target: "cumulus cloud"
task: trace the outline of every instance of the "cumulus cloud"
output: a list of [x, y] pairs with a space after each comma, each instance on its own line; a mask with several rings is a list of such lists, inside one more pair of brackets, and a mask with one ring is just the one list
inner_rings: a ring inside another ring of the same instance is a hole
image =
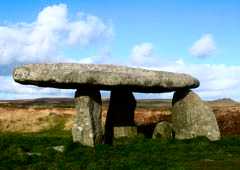
[[14, 25], [0, 26], [0, 65], [8, 65], [14, 63], [53, 62], [57, 62], [61, 61], [64, 62], [72, 60], [61, 56], [61, 53], [65, 47], [85, 47], [92, 44], [97, 43], [100, 39], [101, 41], [108, 40], [112, 35], [112, 27], [108, 24], [104, 23], [101, 19], [96, 16], [91, 15], [87, 14], [82, 14], [74, 19], [75, 20], [70, 20], [68, 16], [68, 7], [64, 4], [59, 4], [57, 5], [49, 6], [43, 9], [38, 15], [35, 21], [31, 23], [18, 23]]
[[214, 40], [212, 35], [210, 34], [206, 34], [204, 35], [198, 40], [197, 40], [189, 50], [191, 55], [196, 57], [203, 58], [210, 56], [216, 51], [216, 48]]
[[70, 45], [78, 43], [82, 46], [85, 46], [91, 43], [91, 42], [100, 40], [102, 41], [106, 38], [110, 38], [112, 35], [112, 28], [103, 23], [98, 17], [82, 14], [79, 20], [75, 22], [69, 23], [69, 33], [68, 42]]
[[73, 95], [74, 91], [72, 90], [59, 89], [49, 88], [42, 88], [34, 86], [29, 86], [31, 85], [25, 86], [21, 85], [13, 81], [11, 76], [0, 76], [1, 87], [0, 90], [0, 99], [15, 99], [20, 98], [18, 99], [29, 98], [50, 97], [62, 97], [66, 96], [73, 97]]
[[[240, 91], [240, 79], [238, 75], [240, 74], [240, 66], [229, 65], [221, 64], [195, 64], [187, 63], [182, 59], [180, 58], [175, 61], [161, 62], [156, 61], [158, 55], [154, 54], [154, 49], [152, 43], [142, 43], [134, 47], [130, 56], [130, 60], [134, 61], [132, 66], [139, 66], [146, 69], [151, 69], [155, 70], [175, 72], [182, 73], [186, 73], [192, 75], [200, 80], [201, 84], [199, 88], [195, 89], [200, 96], [205, 99], [229, 98], [233, 98], [240, 101], [240, 98], [236, 91]], [[213, 53], [216, 48], [212, 39], [211, 35], [205, 35], [198, 41], [194, 44], [193, 49], [196, 53], [195, 52], [196, 56], [206, 57]], [[161, 95], [157, 94], [150, 94], [146, 95], [136, 94], [137, 96], [151, 98], [157, 98], [161, 97], [166, 98], [171, 98], [173, 93], [166, 93]], [[149, 60], [155, 62], [149, 64]], [[146, 65], [147, 62], [149, 65]]]
[[[10, 75], [13, 68], [20, 64], [33, 63], [41, 63], [46, 62], [50, 63], [57, 62], [67, 62], [90, 63], [96, 62], [102, 58], [102, 55], [83, 58], [69, 58], [64, 56], [64, 49], [70, 49], [72, 48], [83, 49], [90, 46], [96, 47], [96, 44], [100, 44], [100, 49], [110, 40], [113, 35], [112, 26], [96, 16], [84, 13], [81, 13], [70, 19], [68, 16], [68, 9], [66, 4], [59, 4], [46, 7], [40, 11], [34, 22], [28, 23], [23, 22], [12, 25], [0, 25], [0, 79], [1, 85], [0, 94], [0, 98], [30, 98], [56, 96], [60, 97], [63, 96], [73, 96], [73, 90], [61, 90], [49, 88], [40, 88], [32, 86], [23, 86], [13, 81]], [[100, 39], [102, 43], [99, 43]]]
[[109, 64], [114, 63], [114, 61], [112, 57], [111, 52], [109, 48], [101, 48], [99, 52], [98, 50], [98, 55], [95, 55], [83, 58], [77, 61], [71, 61], [74, 62], [86, 64]]
[[156, 68], [154, 69], [161, 70], [162, 70], [174, 72], [186, 73], [191, 75], [199, 79], [201, 84], [200, 83], [200, 87], [195, 90], [200, 94], [201, 98], [202, 97], [206, 99], [229, 98], [233, 98], [238, 100], [240, 99], [239, 94], [236, 93], [236, 91], [240, 91], [240, 80], [238, 75], [240, 74], [240, 66], [235, 66], [220, 64], [215, 65], [213, 64], [192, 64], [186, 63], [182, 60], [179, 64], [179, 62], [169, 65], [163, 65]]
[[[30, 98], [37, 97], [60, 96], [73, 96], [73, 90], [59, 90], [47, 88], [41, 88], [30, 86], [23, 86], [14, 82], [9, 75], [11, 68], [17, 65], [17, 63], [50, 62], [73, 62], [92, 63], [98, 61], [100, 64], [102, 60], [106, 61], [105, 57], [110, 55], [108, 50], [99, 55], [89, 57], [78, 60], [64, 57], [61, 53], [63, 48], [79, 47], [83, 48], [89, 45], [96, 43], [100, 40], [107, 40], [111, 37], [113, 33], [111, 25], [107, 24], [96, 16], [81, 13], [73, 20], [69, 19], [68, 14], [68, 9], [65, 3], [44, 8], [38, 15], [35, 21], [28, 23], [18, 23], [14, 25], [10, 25], [0, 26], [0, 80], [1, 84], [0, 95], [1, 98]], [[211, 99], [223, 97], [232, 97], [239, 100], [239, 95], [235, 92], [240, 90], [240, 80], [238, 75], [240, 74], [240, 66], [217, 65], [203, 64], [192, 64], [186, 63], [181, 58], [171, 64], [162, 63], [158, 62], [158, 55], [155, 54], [153, 43], [141, 43], [134, 46], [130, 54], [130, 59], [133, 66], [147, 66], [147, 68], [152, 69], [186, 73], [193, 75], [200, 80], [201, 84], [197, 91], [200, 95], [206, 99]], [[206, 57], [212, 55], [216, 50], [215, 42], [211, 34], [206, 34], [196, 41], [190, 49], [190, 53], [196, 57]], [[172, 95], [163, 94], [164, 97]]]
[[[146, 69], [160, 70], [174, 72], [182, 73], [186, 73], [191, 75], [199, 79], [201, 83], [200, 87], [196, 89], [199, 95], [205, 99], [229, 98], [233, 98], [239, 100], [240, 98], [236, 91], [240, 91], [240, 79], [238, 75], [240, 74], [240, 66], [235, 66], [220, 64], [195, 64], [187, 63], [182, 59], [180, 58], [175, 61], [163, 61], [162, 58], [160, 63], [157, 59], [158, 55], [154, 54], [154, 48], [153, 44], [149, 43], [142, 43], [134, 46], [130, 55], [130, 59], [133, 63], [132, 66], [139, 66]], [[205, 35], [193, 45], [192, 50], [191, 48], [193, 54], [198, 57], [206, 57], [212, 54], [216, 49], [215, 44], [211, 35]], [[161, 95], [157, 94], [151, 94], [145, 95], [137, 94], [137, 96], [145, 97], [150, 98], [157, 98], [162, 97], [171, 98], [172, 93], [166, 93]]]
[[[183, 59], [179, 59], [169, 64], [163, 63], [157, 66], [147, 67], [141, 67], [148, 69], [175, 72], [182, 73], [186, 73], [191, 75], [199, 79], [201, 83], [200, 88], [194, 89], [202, 98], [211, 100], [221, 98], [232, 98], [236, 100], [240, 100], [239, 94], [236, 92], [240, 91], [240, 81], [239, 77], [240, 71], [240, 66], [227, 65], [221, 64], [193, 64], [185, 62]], [[73, 90], [58, 90], [47, 88], [40, 88], [32, 86], [23, 86], [12, 81], [12, 78], [8, 76], [0, 76], [1, 87], [0, 92], [0, 98], [4, 93], [4, 98], [28, 98], [45, 97], [49, 97], [57, 96], [59, 97], [66, 96], [73, 97]], [[173, 93], [155, 94], [146, 94], [148, 95], [138, 93], [135, 97], [142, 98], [160, 98], [158, 97], [167, 98], [171, 98]], [[86, 58], [85, 63], [91, 63], [92, 59], [90, 58]]]
[[146, 43], [141, 43], [134, 46], [131, 52], [130, 59], [132, 63], [132, 64], [137, 65], [142, 65], [146, 66], [147, 65], [151, 65], [155, 63], [156, 57], [154, 53], [154, 48], [153, 44], [144, 42]]
[[[211, 64], [192, 64], [184, 62], [181, 58], [171, 64], [163, 64], [156, 67], [143, 67], [148, 69], [173, 72], [190, 74], [200, 80], [200, 87], [192, 90], [196, 91], [204, 100], [212, 100], [222, 98], [232, 98], [236, 100], [240, 100], [240, 95], [236, 92], [240, 91], [240, 79], [238, 75], [240, 74], [240, 66], [235, 66], [220, 64], [215, 65]], [[143, 95], [139, 93], [135, 95], [145, 98], [172, 98], [173, 93], [151, 94]]]

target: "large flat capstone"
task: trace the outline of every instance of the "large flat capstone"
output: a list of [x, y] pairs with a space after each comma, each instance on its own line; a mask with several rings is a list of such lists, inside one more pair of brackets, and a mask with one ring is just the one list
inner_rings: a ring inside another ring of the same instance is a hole
[[199, 81], [195, 78], [191, 76], [186, 74], [174, 73], [162, 71], [156, 71], [138, 68], [134, 68], [122, 66], [108, 65], [82, 64], [78, 64], [62, 63], [60, 64], [34, 64], [26, 65], [19, 67], [14, 70], [13, 76], [15, 81], [22, 84], [29, 84], [38, 86], [43, 87], [51, 87], [65, 89], [94, 88], [104, 90], [112, 90], [118, 88], [126, 89], [135, 92], [166, 92], [175, 91], [184, 88], [188, 89], [191, 88], [195, 88], [199, 86]]

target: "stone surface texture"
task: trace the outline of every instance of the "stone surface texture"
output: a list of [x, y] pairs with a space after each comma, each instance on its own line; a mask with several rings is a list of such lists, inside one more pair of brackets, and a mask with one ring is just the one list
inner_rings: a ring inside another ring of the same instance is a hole
[[115, 138], [126, 137], [133, 137], [137, 136], [137, 127], [135, 126], [123, 126], [121, 127], [114, 127], [114, 136]]
[[104, 90], [112, 90], [117, 88], [121, 88], [136, 92], [166, 92], [175, 91], [179, 89], [186, 88], [195, 88], [199, 86], [199, 81], [189, 75], [185, 74], [175, 73], [160, 71], [156, 71], [138, 68], [134, 68], [122, 66], [108, 65], [80, 64], [60, 63], [62, 64], [35, 64], [25, 65], [21, 67], [16, 68], [13, 73], [13, 77], [15, 81], [24, 84], [29, 84], [44, 87], [52, 87], [64, 89], [90, 88], [96, 88]]
[[162, 122], [157, 123], [154, 129], [152, 138], [154, 139], [158, 138], [165, 139], [171, 139], [173, 136], [172, 132], [173, 133], [172, 125], [168, 122], [164, 121]]
[[187, 90], [183, 91], [178, 91], [174, 93], [173, 99], [172, 104], [173, 102], [172, 115], [172, 121], [173, 129], [175, 133], [175, 138], [180, 139], [187, 139], [194, 138], [200, 136], [204, 136], [213, 141], [215, 140], [219, 140], [220, 138], [220, 134], [218, 125], [214, 114], [212, 110], [201, 100], [199, 96], [192, 91], [190, 90]]
[[101, 105], [102, 105], [100, 92], [96, 90], [97, 91], [83, 91], [77, 90], [75, 95], [75, 99], [76, 107], [77, 112], [74, 125], [73, 124], [72, 132], [73, 140], [74, 142], [78, 142], [84, 145], [90, 146], [94, 146], [97, 144], [101, 144], [103, 141], [103, 134], [101, 120]]

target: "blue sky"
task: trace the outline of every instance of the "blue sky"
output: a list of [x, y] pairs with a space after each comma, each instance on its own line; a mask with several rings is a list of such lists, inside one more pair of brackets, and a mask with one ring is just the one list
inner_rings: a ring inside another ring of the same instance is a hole
[[[227, 97], [240, 100], [240, 80], [238, 76], [240, 72], [240, 30], [240, 1], [234, 0], [225, 1], [215, 0], [209, 1], [205, 0], [199, 1], [188, 0], [184, 1], [177, 0], [163, 1], [100, 1], [58, 1], [44, 0], [38, 1], [2, 1], [0, 7], [0, 79], [3, 83], [0, 93], [0, 99], [26, 98], [56, 96], [71, 96], [73, 92], [64, 90], [58, 91], [51, 89], [40, 89], [33, 87], [25, 87], [15, 84], [11, 78], [12, 67], [26, 63], [53, 62], [106, 63], [143, 67], [154, 69], [188, 73], [200, 79], [202, 85], [196, 90], [204, 99], [213, 99]], [[171, 95], [160, 95], [160, 97], [171, 97]], [[149, 98], [155, 95], [144, 95]]]

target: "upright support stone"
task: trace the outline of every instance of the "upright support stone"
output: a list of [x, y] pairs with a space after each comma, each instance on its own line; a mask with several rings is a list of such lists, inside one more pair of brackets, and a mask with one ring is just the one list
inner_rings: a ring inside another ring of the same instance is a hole
[[137, 126], [122, 126], [120, 127], [114, 127], [114, 138], [129, 137], [135, 137], [137, 134]]
[[213, 112], [200, 98], [197, 94], [190, 90], [182, 90], [174, 93], [173, 101], [172, 116], [172, 121], [173, 129], [175, 133], [175, 138], [180, 139], [187, 139], [194, 138], [200, 136], [204, 136], [208, 138], [210, 140], [219, 140], [220, 138], [220, 134], [218, 125], [215, 116]]
[[117, 89], [112, 91], [111, 92], [110, 101], [106, 119], [105, 130], [105, 143], [108, 144], [112, 144], [114, 135], [114, 131], [113, 127], [116, 126], [134, 126], [134, 113], [136, 106], [136, 101], [132, 92], [127, 90], [123, 90], [119, 89], [118, 91]]
[[101, 144], [103, 141], [103, 134], [101, 122], [101, 106], [102, 104], [100, 91], [98, 90], [84, 90], [78, 89], [75, 94], [75, 102], [77, 114], [76, 115], [75, 124], [73, 125], [72, 132], [73, 140], [74, 142], [78, 142], [84, 145], [90, 146], [94, 146], [97, 144]]

